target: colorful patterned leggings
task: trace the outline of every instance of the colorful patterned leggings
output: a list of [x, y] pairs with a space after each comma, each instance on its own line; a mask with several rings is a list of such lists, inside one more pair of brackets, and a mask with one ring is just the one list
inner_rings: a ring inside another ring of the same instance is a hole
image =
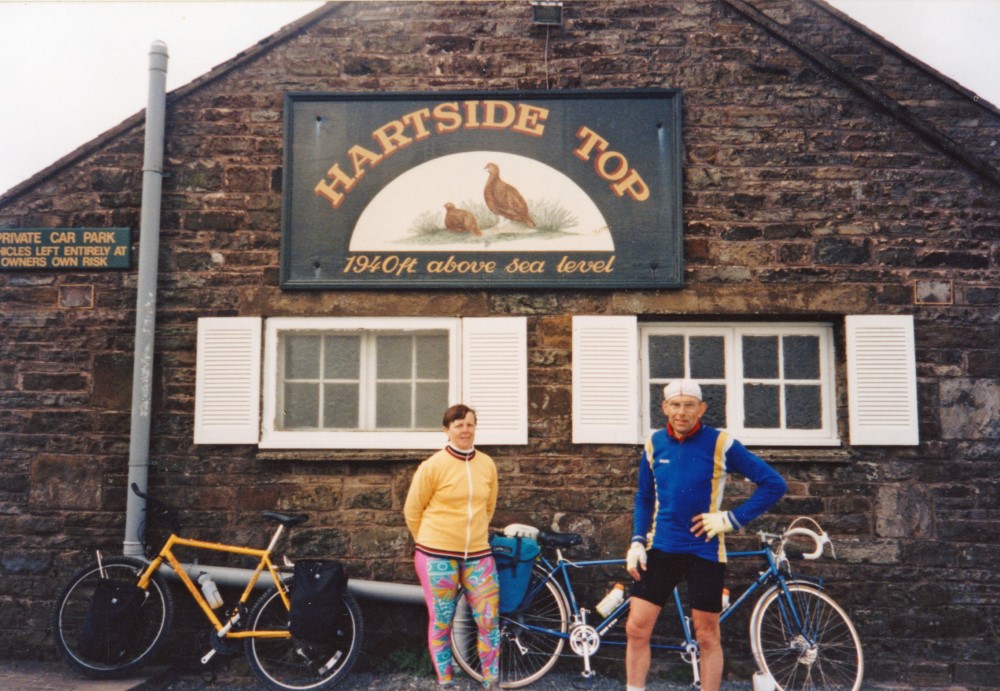
[[439, 683], [452, 681], [452, 656], [449, 639], [458, 596], [463, 589], [478, 629], [478, 650], [484, 678], [484, 686], [497, 678], [500, 635], [498, 624], [499, 591], [494, 560], [491, 556], [470, 560], [431, 557], [418, 551], [415, 555], [415, 567], [422, 586], [429, 614], [428, 637], [430, 654]]

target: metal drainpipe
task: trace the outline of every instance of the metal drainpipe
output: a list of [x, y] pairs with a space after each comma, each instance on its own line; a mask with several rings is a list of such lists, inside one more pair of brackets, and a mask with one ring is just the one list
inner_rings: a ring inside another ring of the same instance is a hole
[[[355, 595], [362, 598], [405, 604], [424, 605], [424, 597], [421, 585], [394, 583], [367, 580], [349, 579], [348, 590]], [[196, 584], [199, 576], [205, 573], [209, 574], [215, 583], [222, 586], [245, 588], [253, 573], [251, 569], [246, 569], [196, 564], [181, 564], [187, 574]], [[179, 580], [172, 568], [164, 563], [157, 572], [168, 578]], [[255, 586], [259, 589], [270, 587], [273, 581], [265, 572], [258, 580]]]
[[[161, 41], [154, 41], [150, 50], [150, 73], [146, 121], [137, 295], [136, 330], [133, 376], [133, 396], [127, 489], [135, 482], [144, 493], [147, 488], [156, 307], [156, 300], [166, 102], [167, 45]], [[421, 586], [361, 580], [350, 580], [349, 590], [360, 597], [414, 604], [424, 603]], [[140, 533], [146, 501], [127, 490], [126, 522], [123, 554], [143, 557], [144, 551]], [[252, 575], [252, 570], [193, 564], [186, 564], [184, 569], [196, 581], [200, 574], [208, 572], [219, 585], [245, 587]], [[171, 568], [164, 566], [159, 573], [177, 578]], [[259, 579], [258, 586], [265, 587], [271, 580]]]
[[[140, 242], [137, 285], [136, 328], [133, 373], [132, 406], [127, 489], [135, 482], [143, 492], [147, 489], [156, 309], [156, 302], [166, 101], [167, 45], [161, 41], [154, 41], [150, 48], [148, 102], [146, 113], [141, 213], [139, 238]], [[140, 533], [146, 502], [128, 490], [123, 555], [143, 555], [143, 547]]]

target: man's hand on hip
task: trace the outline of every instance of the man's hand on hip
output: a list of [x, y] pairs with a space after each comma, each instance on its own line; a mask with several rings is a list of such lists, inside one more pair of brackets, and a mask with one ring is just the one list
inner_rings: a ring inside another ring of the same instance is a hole
[[699, 537], [705, 534], [706, 542], [719, 535], [727, 533], [735, 529], [729, 512], [717, 512], [703, 513], [695, 516], [692, 520], [692, 525], [691, 532]]

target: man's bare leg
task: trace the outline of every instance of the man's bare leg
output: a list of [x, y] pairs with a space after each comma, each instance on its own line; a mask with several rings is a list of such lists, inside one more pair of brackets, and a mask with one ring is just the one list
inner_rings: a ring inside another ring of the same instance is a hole
[[[692, 616], [696, 638], [699, 643], [701, 684], [702, 691], [719, 691], [721, 684], [724, 661], [724, 656], [721, 643], [720, 620], [720, 614], [693, 609]], [[649, 658], [647, 654], [647, 669], [648, 671]]]
[[661, 608], [645, 600], [633, 597], [630, 602], [630, 612], [626, 627], [627, 638], [626, 661], [627, 685], [638, 688], [644, 688], [651, 661], [650, 638]]

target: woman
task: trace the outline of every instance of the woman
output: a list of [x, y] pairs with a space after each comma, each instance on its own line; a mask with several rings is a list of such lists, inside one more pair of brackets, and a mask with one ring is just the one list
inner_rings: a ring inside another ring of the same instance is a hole
[[467, 406], [460, 404], [449, 408], [443, 415], [443, 428], [448, 440], [446, 447], [425, 460], [418, 468], [411, 483], [404, 508], [406, 523], [416, 542], [415, 567], [422, 586], [429, 613], [428, 640], [430, 653], [439, 685], [452, 686], [452, 657], [449, 641], [457, 596], [463, 589], [478, 627], [478, 646], [485, 687], [496, 688], [500, 636], [497, 626], [499, 595], [495, 566], [488, 541], [488, 527], [494, 513], [498, 492], [497, 472], [492, 458], [474, 448], [476, 413]]

